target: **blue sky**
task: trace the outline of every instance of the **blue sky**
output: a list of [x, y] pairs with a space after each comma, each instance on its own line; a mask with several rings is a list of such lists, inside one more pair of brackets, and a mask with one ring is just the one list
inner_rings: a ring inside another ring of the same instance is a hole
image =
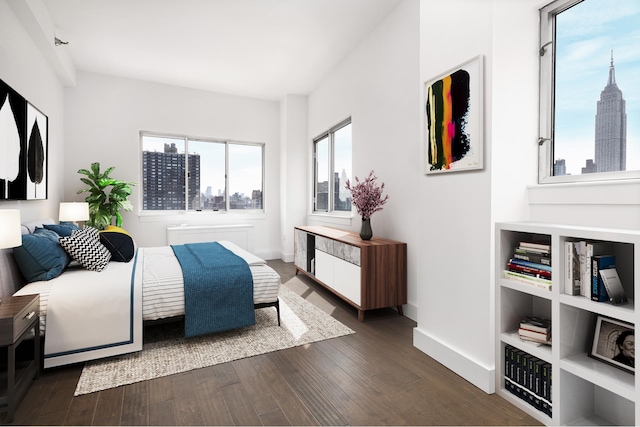
[[627, 124], [627, 170], [640, 170], [640, 0], [587, 0], [558, 15], [557, 21], [557, 41], [555, 159], [566, 159], [567, 173], [579, 174], [587, 159], [594, 159], [595, 114], [597, 102], [608, 80], [611, 54], [613, 48], [616, 80], [626, 102]]

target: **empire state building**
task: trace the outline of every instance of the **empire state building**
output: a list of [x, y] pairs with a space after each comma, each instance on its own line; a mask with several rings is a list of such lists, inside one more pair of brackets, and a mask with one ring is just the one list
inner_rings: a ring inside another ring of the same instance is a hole
[[626, 171], [626, 128], [627, 124], [626, 105], [622, 92], [616, 84], [612, 50], [608, 82], [606, 86], [601, 92], [600, 99], [597, 103], [597, 110], [595, 122], [595, 164], [597, 172]]

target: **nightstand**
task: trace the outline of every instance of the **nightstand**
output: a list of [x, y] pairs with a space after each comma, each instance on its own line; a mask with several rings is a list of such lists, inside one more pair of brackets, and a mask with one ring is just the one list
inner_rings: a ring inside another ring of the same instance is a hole
[[[37, 377], [40, 370], [39, 295], [26, 295], [24, 296], [3, 297], [0, 303], [0, 347], [7, 347], [7, 361], [6, 382], [0, 382], [0, 405], [6, 406], [7, 416], [4, 423], [12, 423], [17, 403], [26, 393], [33, 379]], [[34, 330], [34, 356], [32, 361], [16, 364], [16, 349], [24, 339], [31, 337], [30, 330]], [[6, 383], [6, 390], [1, 384]]]

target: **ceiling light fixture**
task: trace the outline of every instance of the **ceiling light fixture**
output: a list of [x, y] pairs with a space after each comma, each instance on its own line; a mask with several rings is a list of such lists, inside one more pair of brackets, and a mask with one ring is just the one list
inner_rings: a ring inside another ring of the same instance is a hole
[[63, 41], [56, 37], [54, 39], [55, 46], [66, 45], [69, 43], [64, 41]]

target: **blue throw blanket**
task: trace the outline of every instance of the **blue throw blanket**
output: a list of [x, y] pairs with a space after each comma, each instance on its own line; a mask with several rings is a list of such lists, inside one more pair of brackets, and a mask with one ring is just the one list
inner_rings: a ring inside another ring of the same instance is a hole
[[255, 324], [255, 315], [253, 301], [253, 281], [251, 272], [248, 265], [243, 259], [216, 242], [178, 245], [171, 246], [182, 268], [184, 283], [185, 309], [185, 336], [189, 337], [238, 328]]

